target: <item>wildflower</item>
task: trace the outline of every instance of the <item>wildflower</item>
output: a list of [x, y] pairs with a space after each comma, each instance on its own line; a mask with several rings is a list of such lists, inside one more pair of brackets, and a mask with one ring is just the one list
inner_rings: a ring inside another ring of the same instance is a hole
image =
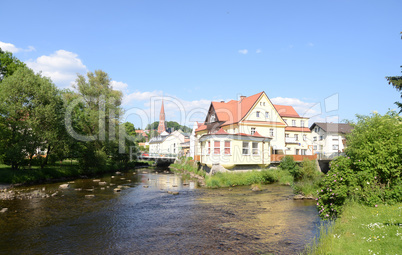
[[336, 182], [336, 180], [333, 181]]
[[374, 178], [376, 179], [378, 177], [375, 176]]
[[339, 179], [342, 180], [343, 180], [343, 178]]
[[367, 182], [368, 185], [371, 183]]
[[320, 203], [317, 203], [317, 207], [319, 204]]
[[377, 204], [374, 206], [377, 207]]
[[323, 190], [320, 191], [323, 192]]
[[326, 217], [329, 217], [328, 213], [327, 215], [326, 213]]

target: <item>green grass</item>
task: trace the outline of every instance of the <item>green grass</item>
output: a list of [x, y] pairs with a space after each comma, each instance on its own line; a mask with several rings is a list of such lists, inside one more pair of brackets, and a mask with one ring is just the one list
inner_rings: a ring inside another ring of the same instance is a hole
[[320, 175], [318, 175], [313, 178], [303, 178], [300, 180], [296, 182], [292, 185], [294, 192], [297, 193], [301, 194], [305, 196], [311, 196], [315, 197], [317, 193], [316, 193], [319, 188], [320, 180], [321, 182], [322, 176]]
[[182, 171], [191, 172], [200, 176], [205, 177], [206, 175], [206, 173], [198, 168], [197, 164], [192, 161], [187, 162], [186, 160], [185, 162], [181, 163], [175, 163], [170, 165], [171, 170], [174, 171], [177, 169]]
[[318, 243], [306, 249], [306, 254], [397, 254], [401, 254], [402, 248], [402, 203], [391, 205], [380, 205], [377, 207], [369, 207], [353, 202], [348, 202], [345, 206], [340, 218], [337, 219], [335, 223], [328, 227], [326, 232], [324, 226], [320, 229], [324, 232], [319, 239]]
[[271, 170], [265, 170], [267, 169], [259, 171], [237, 172], [233, 172], [217, 173], [211, 176], [207, 175], [205, 178], [206, 182], [206, 186], [210, 188], [214, 188], [234, 186], [250, 185], [255, 184], [266, 184], [275, 182], [279, 182], [282, 184], [293, 183], [293, 178], [287, 171], [277, 170], [279, 169]]
[[27, 183], [40, 181], [44, 180], [48, 180], [64, 178], [71, 177], [76, 177], [80, 175], [80, 171], [76, 162], [71, 163], [70, 161], [66, 161], [59, 165], [52, 166], [48, 166], [43, 169], [37, 166], [34, 166], [30, 169], [22, 169], [14, 170], [10, 167], [6, 165], [0, 164], [0, 183], [14, 184], [19, 183]]

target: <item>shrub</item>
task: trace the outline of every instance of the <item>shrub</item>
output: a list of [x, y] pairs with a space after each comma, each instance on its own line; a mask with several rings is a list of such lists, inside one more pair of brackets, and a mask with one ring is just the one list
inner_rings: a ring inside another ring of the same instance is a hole
[[343, 157], [339, 157], [331, 162], [331, 170], [325, 176], [321, 181], [319, 190], [317, 192], [317, 206], [321, 217], [325, 219], [334, 218], [341, 210], [348, 196], [350, 189], [356, 189], [356, 181], [355, 176], [351, 168], [351, 162], [350, 158]]
[[295, 161], [294, 160], [292, 156], [287, 156], [283, 157], [279, 165], [279, 168], [285, 171], [289, 171], [294, 177], [299, 170], [299, 167]]

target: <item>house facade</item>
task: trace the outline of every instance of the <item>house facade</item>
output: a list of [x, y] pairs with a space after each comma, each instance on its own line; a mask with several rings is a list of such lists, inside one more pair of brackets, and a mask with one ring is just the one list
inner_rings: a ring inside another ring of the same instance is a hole
[[159, 136], [152, 138], [149, 142], [149, 153], [151, 154], [171, 156], [178, 156], [183, 150], [183, 144], [184, 146], [187, 141], [189, 141], [189, 136], [185, 134], [180, 130], [176, 131], [175, 131], [170, 134], [165, 131], [160, 134]]
[[311, 139], [311, 132], [308, 126], [308, 118], [300, 117], [294, 109], [290, 106], [274, 105], [264, 91], [259, 93], [248, 97], [241, 96], [239, 100], [232, 100], [228, 102], [212, 102], [209, 108], [205, 121], [195, 129], [195, 140], [198, 140], [198, 145], [194, 150], [194, 158], [204, 165], [211, 167], [218, 164], [228, 169], [246, 167], [256, 167], [254, 166], [266, 167], [272, 163], [279, 162], [284, 155], [294, 155], [300, 156], [296, 160], [309, 156], [313, 157], [312, 145], [308, 143]]
[[353, 127], [349, 124], [339, 123], [313, 123], [310, 129], [312, 133], [312, 139], [313, 149], [319, 158], [330, 158], [338, 155], [343, 152], [346, 147], [346, 140], [345, 136], [352, 131]]

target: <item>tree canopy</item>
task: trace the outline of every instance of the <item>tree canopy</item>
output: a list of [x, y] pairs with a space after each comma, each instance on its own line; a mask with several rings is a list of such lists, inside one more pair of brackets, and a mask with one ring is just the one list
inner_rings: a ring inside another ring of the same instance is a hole
[[10, 52], [4, 51], [0, 48], [0, 82], [6, 77], [11, 76], [18, 68], [22, 67], [26, 67], [25, 63], [19, 60], [15, 57]]
[[9, 164], [15, 169], [21, 165], [26, 157], [32, 158], [35, 154], [39, 154], [38, 150], [47, 150], [50, 155], [50, 149], [58, 143], [62, 129], [62, 115], [63, 103], [59, 92], [53, 83], [47, 78], [35, 73], [27, 67], [19, 68], [11, 75], [5, 77], [0, 88], [0, 127], [1, 131], [0, 136], [1, 147], [4, 162]]

